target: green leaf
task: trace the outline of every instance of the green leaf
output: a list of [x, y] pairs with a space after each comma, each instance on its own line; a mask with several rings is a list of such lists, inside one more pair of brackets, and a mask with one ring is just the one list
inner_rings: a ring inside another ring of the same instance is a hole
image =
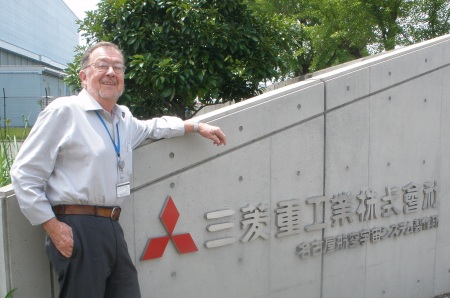
[[161, 95], [163, 96], [161, 97], [169, 97], [171, 94], [172, 96], [173, 90], [172, 88], [167, 88], [165, 89], [164, 89]]
[[16, 288], [14, 289], [9, 292], [8, 293], [5, 297], [6, 298], [13, 298], [14, 294], [14, 292], [18, 289]]

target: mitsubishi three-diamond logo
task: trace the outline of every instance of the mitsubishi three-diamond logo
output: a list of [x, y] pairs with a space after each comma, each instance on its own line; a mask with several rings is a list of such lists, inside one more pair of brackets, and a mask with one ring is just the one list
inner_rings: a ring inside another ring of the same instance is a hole
[[180, 215], [171, 197], [168, 197], [161, 213], [160, 218], [163, 224], [169, 235], [161, 237], [155, 238], [150, 238], [141, 260], [145, 260], [161, 258], [169, 241], [171, 239], [179, 254], [183, 254], [198, 251], [197, 247], [189, 233], [174, 235], [173, 234], [176, 224]]

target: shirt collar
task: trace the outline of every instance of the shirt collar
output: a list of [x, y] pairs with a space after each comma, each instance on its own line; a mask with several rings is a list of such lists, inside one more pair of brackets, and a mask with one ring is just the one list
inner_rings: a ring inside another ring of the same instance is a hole
[[[79, 93], [79, 97], [81, 97], [83, 101], [83, 104], [85, 111], [94, 111], [103, 110], [103, 109], [99, 103], [84, 89], [81, 89], [83, 90]], [[112, 110], [112, 113], [120, 119], [122, 119], [125, 117], [125, 113], [121, 107], [118, 105], [116, 103]]]

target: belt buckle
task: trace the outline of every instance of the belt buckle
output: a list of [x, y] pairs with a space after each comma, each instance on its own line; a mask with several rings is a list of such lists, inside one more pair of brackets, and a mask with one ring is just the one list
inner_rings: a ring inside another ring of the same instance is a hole
[[110, 218], [113, 220], [118, 220], [118, 219], [120, 215], [121, 208], [119, 207], [113, 207], [113, 209], [112, 209]]

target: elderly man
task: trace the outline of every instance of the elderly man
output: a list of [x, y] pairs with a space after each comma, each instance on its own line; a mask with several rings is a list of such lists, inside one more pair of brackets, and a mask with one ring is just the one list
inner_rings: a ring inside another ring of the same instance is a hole
[[62, 97], [51, 103], [41, 114], [15, 160], [11, 172], [12, 182], [21, 210], [33, 225], [42, 225], [46, 232], [46, 252], [58, 277], [60, 288], [59, 297], [91, 298], [108, 297], [134, 298], [140, 296], [137, 272], [129, 255], [121, 226], [118, 221], [121, 205], [130, 193], [130, 181], [132, 161], [132, 150], [147, 138], [157, 139], [175, 137], [194, 131], [218, 145], [226, 144], [226, 138], [220, 128], [203, 123], [184, 121], [175, 117], [163, 117], [144, 121], [134, 118], [127, 107], [115, 104], [124, 90], [124, 56], [116, 45], [106, 42], [100, 42], [87, 49], [82, 59], [82, 70], [78, 73], [84, 87], [78, 96]]

